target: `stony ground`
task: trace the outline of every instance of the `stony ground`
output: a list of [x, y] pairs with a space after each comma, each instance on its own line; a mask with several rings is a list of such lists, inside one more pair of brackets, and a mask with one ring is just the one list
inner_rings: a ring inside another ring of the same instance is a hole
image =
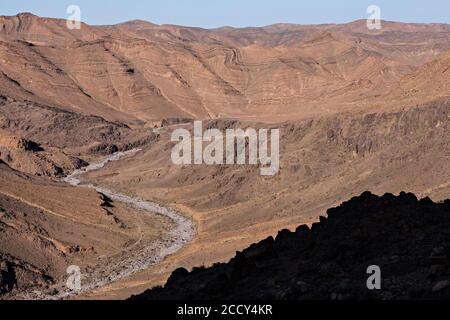
[[[229, 263], [216, 265], [210, 268], [196, 268], [190, 273], [183, 269], [176, 270], [163, 288], [154, 288], [132, 299], [334, 299], [338, 300], [357, 299], [446, 299], [450, 297], [450, 201], [435, 203], [428, 198], [418, 200], [414, 194], [401, 193], [398, 197], [388, 193], [380, 197], [367, 192], [335, 208], [328, 210], [328, 218], [324, 217], [310, 228], [304, 225], [299, 227], [295, 232], [281, 231], [275, 240], [271, 237], [237, 254]], [[368, 290], [367, 281], [370, 276], [367, 272], [368, 267], [373, 265], [379, 266], [381, 270], [381, 290]]]

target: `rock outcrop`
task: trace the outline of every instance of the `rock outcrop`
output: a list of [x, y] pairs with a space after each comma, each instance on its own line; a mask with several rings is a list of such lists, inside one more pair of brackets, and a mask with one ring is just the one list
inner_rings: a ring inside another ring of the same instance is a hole
[[20, 137], [14, 136], [2, 136], [4, 135], [0, 136], [0, 147], [3, 147], [12, 149], [16, 149], [26, 151], [38, 152], [43, 150], [39, 145], [33, 141], [25, 139]]
[[[427, 198], [419, 200], [413, 193], [401, 193], [398, 197], [388, 193], [380, 197], [367, 192], [328, 211], [328, 218], [323, 217], [311, 227], [302, 224], [295, 232], [282, 230], [275, 239], [271, 237], [240, 252], [228, 263], [215, 265], [210, 268], [196, 268], [190, 272], [184, 269], [176, 270], [169, 279], [164, 288], [155, 288], [131, 299], [289, 299], [332, 299], [337, 300], [358, 299], [449, 299], [450, 292], [450, 199], [438, 204]], [[367, 271], [370, 266], [378, 266], [381, 271], [381, 290], [368, 290], [367, 283], [370, 276]]]

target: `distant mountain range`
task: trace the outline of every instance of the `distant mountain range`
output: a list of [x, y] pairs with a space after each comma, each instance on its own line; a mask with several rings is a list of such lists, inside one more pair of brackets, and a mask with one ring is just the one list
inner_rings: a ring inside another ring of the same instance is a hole
[[[206, 29], [167, 25], [157, 25], [143, 21], [133, 21], [111, 26], [90, 26], [82, 23], [81, 30], [68, 30], [65, 20], [36, 17], [28, 12], [10, 17], [0, 17], [0, 93], [21, 100], [25, 99], [78, 112], [99, 115], [108, 119], [136, 123], [159, 120], [170, 117], [209, 118], [235, 118], [268, 121], [304, 118], [344, 111], [378, 110], [385, 101], [395, 101], [392, 105], [412, 105], [444, 96], [448, 97], [449, 67], [448, 54], [440, 55], [450, 50], [450, 24], [412, 24], [383, 21], [381, 31], [369, 31], [363, 19], [348, 24], [308, 25], [280, 24], [259, 28], [232, 28]], [[426, 75], [426, 82], [417, 75]], [[435, 88], [436, 80], [443, 85]]]

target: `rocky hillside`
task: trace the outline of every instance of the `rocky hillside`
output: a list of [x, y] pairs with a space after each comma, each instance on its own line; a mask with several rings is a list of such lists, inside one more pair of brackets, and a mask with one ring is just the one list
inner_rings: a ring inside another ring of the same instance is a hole
[[10, 17], [0, 16], [0, 94], [20, 100], [28, 100], [73, 111], [129, 123], [158, 121], [168, 117], [197, 118], [245, 118], [269, 121], [283, 121], [339, 112], [343, 110], [369, 110], [368, 101], [385, 95], [399, 84], [401, 77], [416, 71], [449, 49], [450, 27], [444, 24], [438, 25], [386, 23], [381, 32], [368, 32], [364, 20], [342, 25], [298, 25], [282, 24], [261, 28], [223, 28], [210, 30], [180, 26], [156, 25], [139, 20], [112, 26], [91, 26], [83, 24], [80, 30], [67, 30], [65, 20], [42, 18], [28, 13]]
[[[183, 250], [143, 273], [114, 284], [114, 290], [99, 289], [100, 299], [106, 293], [127, 297], [164, 282], [173, 269], [228, 261], [236, 252], [285, 228], [316, 222], [323, 211], [365, 191], [397, 194], [403, 189], [434, 200], [448, 199], [450, 191], [450, 104], [448, 95], [450, 79], [450, 25], [384, 22], [381, 31], [368, 31], [364, 20], [342, 25], [307, 25], [280, 24], [259, 28], [234, 28], [204, 29], [133, 21], [111, 26], [91, 26], [83, 24], [81, 30], [67, 30], [64, 20], [39, 17], [26, 13], [11, 17], [0, 16], [0, 161], [0, 269], [3, 280], [0, 291], [10, 291], [11, 274], [28, 274], [13, 286], [20, 288], [60, 280], [68, 263], [79, 262], [83, 265], [106, 264], [99, 257], [123, 262], [122, 254], [145, 231], [143, 247], [168, 224], [166, 220], [135, 219], [135, 210], [115, 204], [112, 216], [102, 208], [99, 194], [57, 182], [57, 178], [115, 152], [138, 148], [142, 151], [85, 175], [86, 181], [178, 210], [196, 222], [199, 235]], [[174, 143], [169, 139], [176, 126], [191, 129], [193, 119], [202, 119], [208, 128], [280, 128], [280, 171], [273, 177], [261, 177], [258, 166], [176, 166], [170, 158]], [[240, 294], [250, 296], [257, 288], [244, 282], [244, 271], [264, 267], [265, 260], [288, 268], [296, 255], [310, 254], [302, 260], [326, 270], [328, 262], [340, 263], [343, 275], [336, 284], [331, 275], [329, 291], [307, 291], [306, 297], [344, 297], [339, 282], [350, 283], [356, 296], [365, 276], [351, 266], [359, 261], [318, 256], [329, 243], [320, 232], [336, 221], [344, 231], [344, 225], [362, 222], [351, 218], [330, 218], [303, 238], [284, 231], [276, 242], [264, 241], [268, 254], [256, 262], [239, 254], [229, 266], [217, 266], [205, 273], [226, 270], [219, 283], [245, 285]], [[261, 289], [264, 297], [292, 297], [293, 280], [305, 290], [319, 281], [295, 259], [290, 270], [292, 279], [285, 279], [282, 271], [273, 266], [274, 280]], [[418, 275], [420, 287], [432, 287], [444, 279], [434, 278], [425, 284]], [[380, 206], [392, 197], [375, 200], [366, 195], [365, 200]], [[122, 229], [115, 220], [116, 214], [129, 228]], [[236, 291], [216, 290], [217, 294], [237, 295]], [[168, 285], [182, 281], [178, 271]], [[395, 297], [403, 293], [394, 288], [387, 291]], [[349, 237], [354, 233], [338, 234], [328, 238]], [[119, 249], [120, 258], [110, 256]], [[313, 250], [314, 243], [323, 249]], [[389, 252], [390, 257], [403, 255]]]
[[28, 290], [46, 291], [50, 295], [56, 294], [50, 286], [54, 284], [65, 283], [67, 266], [79, 265], [90, 277], [85, 283], [92, 283], [103, 278], [103, 274], [110, 276], [121, 270], [117, 262], [126, 259], [130, 255], [139, 255], [144, 249], [152, 246], [166, 225], [170, 223], [169, 219], [158, 216], [144, 216], [141, 211], [112, 200], [103, 194], [88, 188], [74, 188], [65, 183], [51, 180], [45, 177], [37, 177], [14, 170], [0, 159], [0, 300], [5, 299], [16, 298]]
[[[280, 124], [280, 171], [275, 177], [261, 177], [258, 166], [176, 166], [171, 163], [170, 152], [173, 144], [170, 140], [171, 130], [160, 129], [161, 139], [129, 160], [126, 165], [113, 163], [102, 171], [90, 173], [90, 180], [145, 198], [155, 199], [161, 203], [178, 207], [182, 211], [193, 215], [201, 232], [196, 239], [191, 251], [183, 253], [179, 265], [187, 268], [227, 261], [234, 256], [235, 252], [278, 232], [282, 228], [295, 229], [298, 225], [314, 223], [323, 212], [368, 189], [377, 194], [389, 193], [397, 194], [403, 190], [411, 191], [419, 197], [429, 197], [436, 201], [447, 199], [450, 191], [450, 164], [449, 160], [450, 140], [450, 103], [435, 103], [397, 112], [384, 112], [354, 116], [346, 114], [297, 122]], [[253, 127], [258, 129], [258, 124], [215, 120], [204, 124], [206, 128]], [[189, 129], [191, 124], [183, 124]]]
[[35, 141], [43, 148], [47, 146], [62, 149], [73, 155], [107, 155], [117, 151], [123, 151], [141, 146], [152, 141], [156, 136], [151, 129], [138, 129], [134, 130], [122, 122], [112, 122], [97, 116], [90, 116], [28, 101], [18, 101], [8, 97], [0, 96], [0, 129], [12, 132], [26, 139]]
[[143, 146], [155, 140], [157, 136], [150, 128], [133, 129], [122, 123], [108, 121], [100, 117], [85, 115], [39, 104], [28, 101], [17, 101], [8, 97], [0, 96], [0, 158], [11, 167], [20, 171], [41, 176], [61, 176], [81, 167], [87, 165], [87, 160], [119, 151], [124, 151]]
[[[366, 192], [328, 211], [328, 218], [323, 217], [310, 228], [304, 224], [295, 231], [282, 230], [275, 239], [271, 237], [240, 252], [228, 263], [215, 265], [210, 268], [195, 268], [191, 273], [184, 269], [178, 269], [171, 275], [164, 288], [155, 288], [131, 299], [333, 299], [337, 300], [358, 299], [431, 299], [450, 298], [450, 199], [438, 204], [427, 198], [418, 200], [414, 194], [401, 193], [398, 197], [388, 193], [380, 197]], [[367, 268], [373, 264], [381, 268], [381, 290], [367, 290]]]

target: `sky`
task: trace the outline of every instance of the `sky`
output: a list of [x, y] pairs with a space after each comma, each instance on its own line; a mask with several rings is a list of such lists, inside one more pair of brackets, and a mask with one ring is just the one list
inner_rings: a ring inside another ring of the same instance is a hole
[[381, 10], [381, 19], [386, 20], [408, 22], [439, 23], [450, 23], [450, 0], [278, 0], [128, 0], [124, 1], [110, 0], [0, 0], [0, 15], [14, 15], [21, 12], [29, 12], [41, 16], [59, 18], [66, 18], [70, 16], [66, 12], [68, 5], [78, 5], [81, 10], [81, 20], [89, 24], [113, 24], [136, 19], [144, 20], [159, 24], [172, 24], [210, 28], [225, 26], [241, 27], [250, 26], [263, 26], [278, 23], [314, 24], [321, 23], [344, 23], [359, 19], [365, 19], [369, 16], [366, 12], [368, 5], [378, 5]]

